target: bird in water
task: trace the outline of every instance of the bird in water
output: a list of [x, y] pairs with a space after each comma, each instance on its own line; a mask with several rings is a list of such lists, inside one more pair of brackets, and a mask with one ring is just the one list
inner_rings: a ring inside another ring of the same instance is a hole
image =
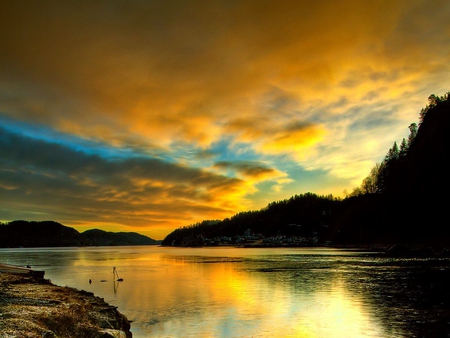
[[117, 281], [123, 281], [123, 278], [120, 278], [116, 269], [116, 267], [113, 267], [113, 273], [114, 277], [117, 277]]

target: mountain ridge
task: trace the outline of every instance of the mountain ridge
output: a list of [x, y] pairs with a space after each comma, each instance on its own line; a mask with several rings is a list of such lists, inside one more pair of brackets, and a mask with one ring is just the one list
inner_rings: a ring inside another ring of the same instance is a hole
[[6, 248], [21, 247], [63, 247], [86, 246], [110, 246], [133, 245], [159, 245], [161, 242], [140, 234], [133, 232], [110, 232], [98, 229], [92, 229], [79, 233], [76, 229], [66, 226], [54, 221], [32, 221], [16, 220], [5, 223], [0, 223], [0, 247]]

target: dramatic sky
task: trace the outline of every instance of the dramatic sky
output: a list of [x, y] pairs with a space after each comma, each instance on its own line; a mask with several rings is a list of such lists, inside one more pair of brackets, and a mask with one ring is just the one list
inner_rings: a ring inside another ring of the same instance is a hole
[[359, 185], [376, 163], [381, 161], [394, 142], [408, 136], [409, 123], [416, 122], [430, 94], [442, 95], [450, 89], [450, 2], [430, 0], [284, 1], [247, 0], [47, 1], [0, 1], [0, 220], [54, 220], [78, 229], [97, 228], [114, 231], [136, 231], [160, 240], [175, 228], [209, 219], [223, 219], [240, 211], [260, 209], [270, 202], [309, 192], [339, 196]]

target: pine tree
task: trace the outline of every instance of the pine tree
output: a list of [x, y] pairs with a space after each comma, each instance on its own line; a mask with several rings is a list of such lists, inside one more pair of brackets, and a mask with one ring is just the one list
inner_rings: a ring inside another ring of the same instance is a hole
[[410, 133], [408, 137], [408, 139], [407, 143], [408, 149], [412, 146], [411, 145], [416, 137], [417, 135], [417, 124], [415, 123], [411, 123], [409, 127]]
[[400, 146], [399, 155], [400, 158], [404, 158], [406, 155], [408, 151], [408, 145], [405, 139], [406, 138], [403, 138]]

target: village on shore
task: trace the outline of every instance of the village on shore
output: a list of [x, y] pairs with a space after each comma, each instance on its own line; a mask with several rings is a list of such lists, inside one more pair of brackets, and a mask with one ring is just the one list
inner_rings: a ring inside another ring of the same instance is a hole
[[267, 237], [261, 234], [255, 234], [248, 228], [243, 235], [231, 236], [221, 236], [210, 238], [200, 235], [193, 237], [184, 237], [180, 245], [171, 244], [174, 246], [188, 247], [219, 246], [254, 247], [292, 247], [315, 246], [320, 244], [325, 246], [331, 243], [321, 243], [320, 238], [316, 232], [311, 236], [288, 236], [280, 234], [273, 236], [269, 236]]

